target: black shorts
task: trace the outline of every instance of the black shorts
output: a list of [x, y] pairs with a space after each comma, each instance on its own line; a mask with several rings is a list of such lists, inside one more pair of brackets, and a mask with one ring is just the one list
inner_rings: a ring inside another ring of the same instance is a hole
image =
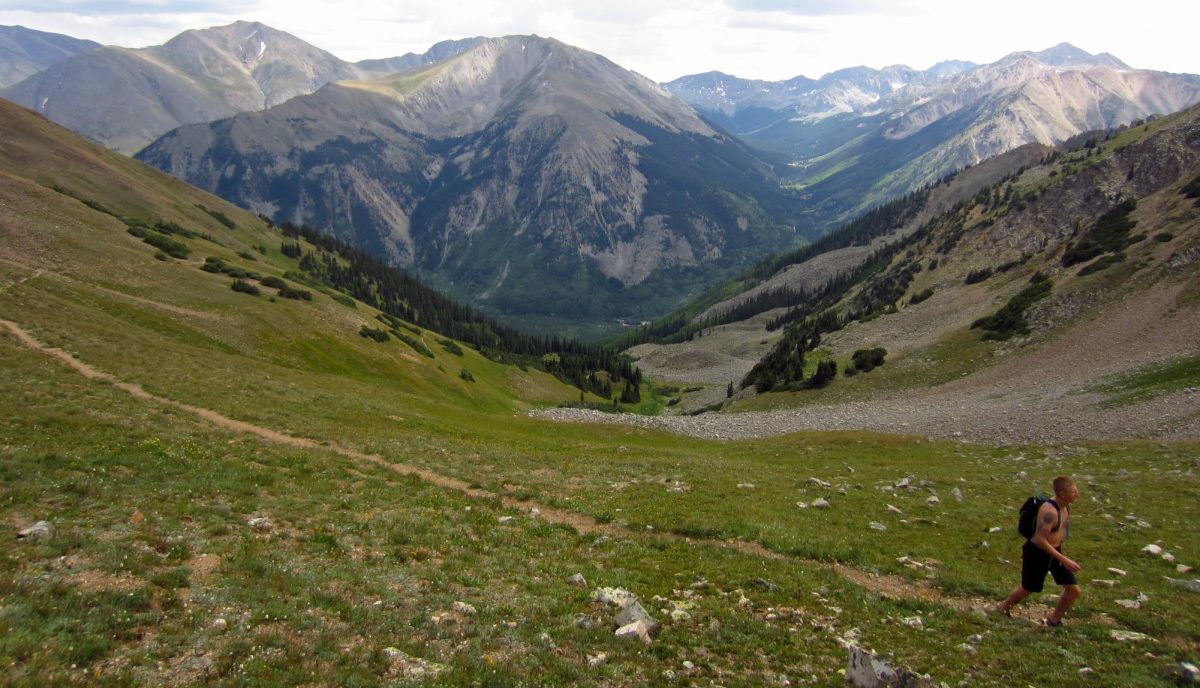
[[1026, 541], [1022, 549], [1022, 564], [1021, 587], [1030, 592], [1041, 592], [1044, 588], [1045, 577], [1048, 571], [1052, 576], [1055, 582], [1060, 586], [1077, 585], [1078, 581], [1073, 573], [1066, 568], [1056, 559], [1030, 541]]

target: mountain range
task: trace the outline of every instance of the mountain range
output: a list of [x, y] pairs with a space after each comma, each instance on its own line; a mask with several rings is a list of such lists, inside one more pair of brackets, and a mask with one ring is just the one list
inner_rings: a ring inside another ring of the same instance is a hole
[[[259, 23], [239, 21], [226, 26], [186, 31], [162, 45], [136, 49], [109, 46], [97, 47], [58, 59], [39, 72], [0, 91], [0, 96], [36, 111], [73, 130], [124, 153], [131, 154], [179, 125], [210, 121], [278, 105], [295, 96], [310, 93], [330, 81], [366, 78], [443, 59], [480, 39], [453, 40], [433, 47], [426, 55], [413, 55], [354, 64], [344, 61], [289, 34]], [[14, 33], [26, 44], [30, 41], [28, 30]]]
[[944, 63], [922, 72], [900, 65], [877, 70], [861, 67], [834, 72], [816, 81], [801, 77], [779, 82], [754, 82], [714, 73], [684, 77], [664, 86], [756, 147], [788, 155], [793, 172], [788, 179], [810, 199], [812, 216], [819, 227], [830, 227], [884, 201], [933, 182], [947, 174], [1028, 143], [1051, 145], [1084, 132], [1126, 124], [1150, 116], [1175, 112], [1200, 101], [1200, 76], [1136, 70], [1110, 54], [1092, 55], [1065, 42], [1043, 51], [1014, 53], [986, 66], [957, 61]]
[[19, 26], [0, 26], [0, 88], [16, 83], [74, 55], [100, 47], [98, 43], [62, 35], [34, 30]]
[[184, 33], [161, 46], [137, 50], [103, 47], [67, 57], [0, 93], [63, 124], [273, 220], [333, 234], [499, 315], [558, 326], [657, 317], [763, 256], [802, 245], [855, 216], [991, 157], [1030, 143], [1052, 145], [1082, 134], [1176, 111], [1200, 100], [1200, 77], [1133, 69], [1111, 54], [1092, 55], [1066, 43], [1038, 52], [1017, 52], [989, 65], [947, 60], [921, 72], [899, 64], [878, 70], [860, 67], [779, 82], [743, 80], [716, 72], [684, 78], [659, 86], [593, 53], [535, 35], [446, 41], [421, 54], [351, 64], [261, 23], [241, 23]]
[[599, 318], [658, 313], [716, 274], [727, 274], [754, 256], [780, 250], [809, 237], [796, 197], [781, 189], [775, 168], [736, 139], [708, 125], [695, 111], [651, 81], [621, 68], [601, 56], [550, 39], [516, 36], [489, 40], [434, 66], [374, 80], [336, 83], [268, 110], [175, 130], [138, 153], [138, 158], [218, 195], [283, 222], [306, 223], [363, 246], [487, 307], [508, 315]]

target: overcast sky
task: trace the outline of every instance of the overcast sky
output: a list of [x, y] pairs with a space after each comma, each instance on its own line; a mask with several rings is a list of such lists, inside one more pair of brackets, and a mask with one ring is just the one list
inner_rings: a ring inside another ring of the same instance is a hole
[[1200, 3], [1195, 0], [1142, 0], [1135, 2], [1056, 0], [749, 0], [360, 0], [341, 4], [311, 0], [0, 0], [0, 24], [15, 24], [130, 48], [159, 44], [184, 30], [221, 25], [240, 19], [261, 21], [351, 61], [423, 52], [436, 41], [478, 35], [539, 34], [600, 53], [659, 82], [713, 69], [744, 77], [777, 80], [799, 75], [814, 77], [847, 66], [905, 64], [921, 70], [947, 58], [986, 63], [1018, 50], [1040, 50], [1065, 41], [1093, 53], [1110, 52], [1134, 67], [1200, 74], [1200, 51], [1196, 48]]

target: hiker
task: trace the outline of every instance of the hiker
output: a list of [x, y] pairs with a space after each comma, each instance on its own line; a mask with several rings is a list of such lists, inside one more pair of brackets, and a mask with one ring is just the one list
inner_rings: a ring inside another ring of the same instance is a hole
[[1021, 584], [997, 607], [1000, 613], [1010, 615], [1010, 609], [1032, 593], [1043, 591], [1046, 573], [1050, 573], [1056, 583], [1063, 588], [1058, 604], [1044, 622], [1046, 626], [1056, 627], [1061, 625], [1063, 616], [1081, 595], [1081, 590], [1075, 575], [1080, 569], [1080, 565], [1062, 553], [1062, 545], [1069, 532], [1070, 518], [1069, 505], [1078, 499], [1078, 489], [1074, 480], [1060, 475], [1053, 480], [1054, 498], [1046, 501], [1040, 505], [1031, 537], [1027, 539], [1022, 548], [1022, 561]]

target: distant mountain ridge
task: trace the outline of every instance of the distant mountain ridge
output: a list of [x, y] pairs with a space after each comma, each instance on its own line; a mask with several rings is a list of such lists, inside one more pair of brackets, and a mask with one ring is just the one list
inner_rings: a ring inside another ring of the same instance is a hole
[[16, 83], [64, 59], [100, 47], [98, 43], [58, 34], [39, 31], [20, 26], [0, 26], [0, 88]]
[[449, 55], [468, 46], [473, 39], [437, 45], [435, 54], [370, 61], [365, 67], [346, 62], [289, 34], [259, 23], [241, 21], [225, 26], [183, 32], [163, 45], [139, 49], [101, 47], [57, 62], [42, 71], [0, 91], [0, 96], [36, 111], [61, 124], [121, 152], [132, 154], [168, 131], [184, 124], [212, 121], [244, 112], [261, 110], [311, 92], [331, 81], [372, 78], [386, 72], [392, 63], [415, 64]]
[[797, 243], [806, 231], [795, 199], [780, 190], [775, 170], [739, 142], [711, 128], [692, 109], [654, 83], [599, 56], [548, 38], [514, 36], [488, 40], [453, 58], [427, 68], [374, 80], [336, 83], [266, 111], [178, 129], [142, 151], [137, 157], [192, 183], [281, 221], [309, 223], [411, 268], [501, 313], [554, 316], [635, 317], [640, 309], [669, 307], [713, 270], [729, 271], [753, 257]]
[[872, 206], [932, 182], [951, 172], [1028, 143], [1051, 145], [1083, 132], [1116, 126], [1151, 116], [1172, 113], [1200, 101], [1200, 76], [1136, 70], [1110, 54], [1092, 55], [1066, 42], [1045, 50], [1018, 52], [987, 65], [946, 61], [922, 73], [904, 67], [840, 70], [800, 90], [794, 86], [803, 78], [774, 83], [756, 82], [752, 90], [731, 78], [714, 87], [710, 74], [685, 77], [664, 85], [758, 148], [782, 153], [792, 158], [793, 181], [813, 203], [814, 222], [827, 228]]

